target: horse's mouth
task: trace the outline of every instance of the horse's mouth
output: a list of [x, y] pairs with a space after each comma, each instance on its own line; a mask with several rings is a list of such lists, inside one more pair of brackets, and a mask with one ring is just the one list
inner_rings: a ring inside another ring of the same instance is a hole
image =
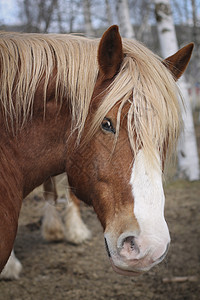
[[112, 258], [110, 258], [111, 264], [114, 271], [119, 274], [125, 276], [133, 276], [131, 277], [135, 276], [134, 277], [142, 275], [145, 272], [141, 271], [133, 271], [117, 268], [119, 267], [116, 267], [112, 260]]

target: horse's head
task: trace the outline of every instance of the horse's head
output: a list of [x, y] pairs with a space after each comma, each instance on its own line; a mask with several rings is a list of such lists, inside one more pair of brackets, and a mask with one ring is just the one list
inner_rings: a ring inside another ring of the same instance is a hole
[[[79, 198], [93, 205], [104, 229], [106, 247], [114, 270], [121, 274], [130, 275], [136, 275], [148, 270], [153, 266], [162, 261], [166, 254], [170, 243], [170, 236], [164, 216], [164, 204], [165, 200], [162, 183], [162, 173], [168, 148], [177, 137], [179, 112], [174, 80], [178, 79], [185, 69], [190, 57], [193, 46], [190, 44], [163, 62], [154, 57], [140, 65], [134, 62], [134, 58], [129, 56], [129, 50], [124, 50], [117, 26], [113, 26], [104, 33], [100, 42], [98, 52], [99, 74], [94, 91], [82, 138], [82, 142], [69, 154], [71, 158], [67, 166], [69, 181]], [[139, 68], [147, 69], [154, 64], [145, 84], [145, 74], [138, 74]], [[169, 81], [175, 90], [170, 97], [165, 95], [172, 93], [169, 89]], [[154, 87], [153, 101], [148, 100], [151, 96], [152, 83]], [[155, 66], [154, 59], [159, 61], [159, 72]], [[117, 85], [118, 76], [123, 79], [121, 84]], [[136, 77], [134, 86], [131, 78]], [[138, 57], [143, 58], [143, 54], [138, 53]], [[129, 76], [126, 72], [129, 65]], [[172, 106], [167, 102], [173, 101]], [[155, 95], [160, 98], [155, 100]], [[133, 67], [130, 75], [131, 65]], [[172, 77], [168, 69], [172, 72]]]

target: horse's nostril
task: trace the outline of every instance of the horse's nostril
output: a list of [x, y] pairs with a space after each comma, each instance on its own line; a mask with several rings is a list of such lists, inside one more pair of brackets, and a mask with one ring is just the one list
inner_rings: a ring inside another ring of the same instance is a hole
[[132, 249], [130, 250], [134, 250], [136, 245], [135, 244], [135, 237], [133, 236], [128, 236], [130, 237], [126, 237], [123, 242], [122, 247], [129, 245], [128, 246]]
[[119, 248], [119, 252], [120, 256], [124, 257], [129, 260], [134, 259], [136, 259], [138, 254], [139, 254], [140, 250], [139, 249], [136, 241], [136, 237], [133, 235], [122, 235], [118, 242]]

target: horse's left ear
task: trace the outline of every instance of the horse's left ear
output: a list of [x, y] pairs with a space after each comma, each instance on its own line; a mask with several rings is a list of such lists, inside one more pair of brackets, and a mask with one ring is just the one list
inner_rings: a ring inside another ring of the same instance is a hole
[[114, 77], [118, 71], [120, 67], [123, 57], [122, 42], [121, 37], [119, 33], [118, 26], [114, 25], [113, 25], [104, 33], [100, 41], [98, 52], [99, 74], [101, 77], [102, 75], [104, 79], [110, 79]]
[[188, 64], [191, 57], [192, 52], [195, 44], [191, 43], [182, 48], [177, 52], [173, 55], [167, 58], [163, 61], [163, 64], [170, 70], [173, 75], [175, 80], [178, 80], [184, 72]]

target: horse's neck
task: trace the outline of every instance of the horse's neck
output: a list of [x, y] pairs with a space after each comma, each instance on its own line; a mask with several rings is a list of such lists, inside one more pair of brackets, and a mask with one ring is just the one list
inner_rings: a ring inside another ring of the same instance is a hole
[[[34, 113], [32, 118], [23, 129], [19, 130], [16, 136], [9, 134], [3, 124], [0, 122], [0, 241], [4, 241], [0, 245], [0, 272], [6, 262], [12, 249], [17, 229], [18, 218], [23, 197], [24, 197], [37, 186], [41, 184], [50, 176], [64, 172], [65, 168], [65, 144], [68, 127], [70, 128], [70, 121], [68, 117], [66, 108], [61, 109], [57, 116], [58, 108], [52, 103], [48, 103], [46, 110], [46, 116], [44, 121], [44, 110], [39, 110]], [[0, 120], [2, 119], [0, 115]]]
[[52, 114], [47, 112], [46, 118], [38, 123], [33, 124], [22, 136], [20, 146], [23, 150], [21, 158], [22, 160], [21, 164], [23, 168], [24, 182], [24, 196], [36, 187], [44, 182], [49, 176], [53, 176], [61, 173], [65, 171], [65, 156], [66, 138], [67, 132], [70, 127], [70, 122], [68, 118], [66, 110], [62, 110], [56, 118], [56, 110]]
[[[48, 177], [65, 172], [65, 143], [67, 131], [70, 124], [69, 120], [67, 118], [67, 113], [66, 109], [61, 109], [59, 114], [57, 116], [56, 106], [49, 104], [46, 110], [46, 115], [44, 121], [43, 111], [33, 114], [32, 120], [28, 122], [24, 129], [13, 138], [11, 137], [9, 141], [9, 151], [13, 154], [12, 161], [15, 163], [19, 173], [21, 175], [22, 181], [19, 186], [21, 185], [23, 196], [24, 197], [36, 187], [44, 182]], [[8, 150], [4, 147], [5, 152]]]

